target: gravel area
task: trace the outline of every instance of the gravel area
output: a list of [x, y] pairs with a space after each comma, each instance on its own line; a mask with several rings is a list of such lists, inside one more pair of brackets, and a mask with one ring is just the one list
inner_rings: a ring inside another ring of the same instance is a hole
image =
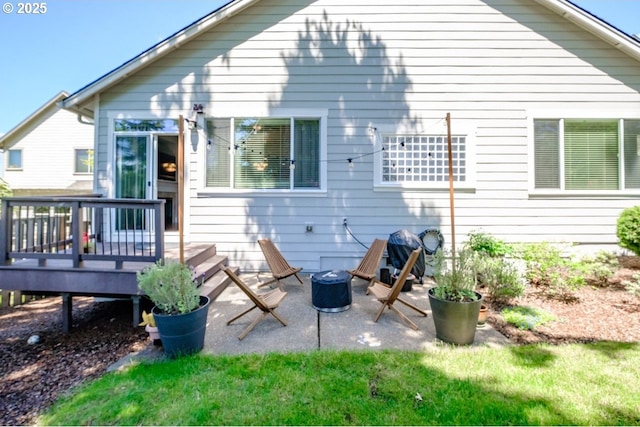
[[[112, 364], [131, 352], [140, 351], [150, 344], [147, 333], [141, 328], [131, 328], [131, 303], [126, 301], [94, 302], [92, 298], [74, 298], [73, 331], [69, 334], [61, 333], [61, 298], [49, 298], [30, 302], [14, 308], [0, 309], [0, 425], [30, 425], [35, 423], [38, 412], [52, 404], [63, 393], [86, 380], [98, 377]], [[576, 294], [576, 299], [569, 303], [547, 299], [531, 288], [525, 296], [515, 301], [518, 305], [528, 305], [544, 309], [554, 314], [557, 320], [534, 331], [523, 331], [505, 323], [499, 315], [500, 306], [489, 306], [488, 322], [515, 344], [538, 343], [562, 344], [601, 341], [640, 342], [640, 299], [623, 290], [619, 282], [638, 270], [640, 263], [632, 269], [621, 269], [608, 287], [601, 288], [585, 287]], [[28, 339], [35, 334], [41, 338], [39, 344], [29, 344]]]

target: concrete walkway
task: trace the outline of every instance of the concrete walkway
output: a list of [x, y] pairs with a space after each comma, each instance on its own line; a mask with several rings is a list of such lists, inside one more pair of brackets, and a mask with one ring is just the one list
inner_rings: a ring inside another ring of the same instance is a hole
[[[288, 295], [277, 310], [289, 325], [284, 327], [272, 316], [268, 314], [242, 341], [236, 337], [261, 313], [256, 309], [227, 326], [227, 321], [251, 306], [250, 299], [234, 284], [230, 284], [210, 305], [203, 353], [220, 355], [231, 354], [309, 351], [323, 349], [368, 350], [398, 349], [419, 351], [442, 344], [435, 336], [435, 329], [431, 314], [427, 293], [432, 284], [414, 284], [410, 292], [404, 292], [400, 295], [428, 313], [427, 318], [399, 303], [395, 305], [418, 326], [419, 330], [415, 331], [404, 323], [395, 313], [387, 309], [376, 323], [373, 320], [381, 304], [372, 296], [365, 294], [367, 283], [358, 279], [352, 279], [352, 305], [347, 311], [332, 313], [320, 312], [312, 307], [310, 275], [302, 275], [304, 284], [300, 285], [295, 278], [283, 279], [283, 287]], [[474, 343], [469, 347], [494, 346], [504, 346], [509, 344], [509, 340], [487, 324], [483, 329], [477, 329]], [[144, 351], [127, 356], [108, 369], [115, 370], [141, 359], [160, 359], [164, 357], [161, 347], [150, 344]], [[257, 293], [266, 292], [268, 287], [259, 288], [256, 273], [240, 275]], [[265, 282], [269, 277], [261, 272], [260, 279]]]

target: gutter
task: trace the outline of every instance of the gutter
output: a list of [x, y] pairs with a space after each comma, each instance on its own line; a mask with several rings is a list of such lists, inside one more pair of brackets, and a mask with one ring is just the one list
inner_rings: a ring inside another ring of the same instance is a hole
[[101, 92], [114, 85], [145, 66], [163, 57], [191, 40], [261, 0], [232, 0], [211, 13], [182, 29], [101, 77], [80, 89], [63, 100], [61, 104], [63, 108], [81, 113], [81, 107], [85, 104], [90, 103], [94, 95]]
[[567, 0], [534, 0], [585, 30], [593, 34], [612, 46], [630, 56], [640, 62], [640, 41], [620, 30], [619, 29]]

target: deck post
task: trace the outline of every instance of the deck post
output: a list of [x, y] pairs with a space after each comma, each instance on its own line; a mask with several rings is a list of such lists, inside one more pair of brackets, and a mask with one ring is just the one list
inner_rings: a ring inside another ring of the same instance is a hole
[[73, 268], [78, 268], [80, 264], [81, 255], [80, 254], [82, 250], [82, 234], [81, 227], [82, 215], [80, 209], [80, 203], [77, 201], [73, 201], [70, 203], [72, 216], [71, 233], [73, 235], [72, 246], [72, 262]]
[[134, 328], [138, 326], [140, 322], [141, 317], [140, 312], [140, 296], [138, 295], [132, 295], [131, 298], [132, 298], [133, 306], [133, 326]]
[[62, 321], [62, 325], [63, 333], [69, 333], [71, 329], [72, 323], [72, 297], [70, 293], [61, 293], [62, 301], [62, 314], [63, 316]]
[[9, 210], [9, 204], [7, 200], [3, 199], [2, 202], [0, 224], [0, 256], [2, 259], [0, 262], [3, 264], [7, 264], [10, 262], [7, 258], [8, 250], [9, 252], [10, 238], [8, 234], [10, 227], [8, 226], [11, 217], [11, 213]]

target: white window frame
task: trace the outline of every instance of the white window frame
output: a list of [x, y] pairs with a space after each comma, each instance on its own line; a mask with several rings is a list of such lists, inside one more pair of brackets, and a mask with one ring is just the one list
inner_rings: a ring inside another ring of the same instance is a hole
[[[285, 194], [295, 196], [313, 196], [327, 193], [327, 123], [328, 109], [275, 109], [269, 113], [265, 111], [252, 111], [250, 108], [246, 110], [228, 110], [214, 111], [211, 115], [207, 110], [207, 116], [205, 120], [216, 118], [229, 118], [232, 126], [233, 119], [240, 117], [263, 119], [276, 119], [280, 118], [295, 119], [317, 119], [320, 123], [319, 127], [320, 131], [319, 188], [263, 189], [243, 189], [216, 187], [206, 187], [206, 149], [202, 150], [202, 154], [198, 158], [198, 167], [201, 172], [199, 177], [198, 192], [199, 196], [207, 197], [220, 194], [226, 196], [234, 195], [245, 196], [249, 194], [255, 196], [267, 196], [277, 194]], [[231, 163], [230, 173], [233, 174], [234, 161], [233, 154], [230, 159]]]
[[[387, 182], [382, 180], [383, 146], [384, 137], [405, 136], [414, 136], [439, 137], [444, 138], [446, 144], [447, 135], [446, 122], [442, 121], [442, 126], [426, 125], [424, 130], [408, 130], [389, 125], [377, 127], [373, 137], [374, 165], [374, 191], [396, 191], [408, 189], [439, 191], [449, 190], [449, 184], [448, 175], [446, 180], [441, 182]], [[474, 191], [476, 187], [476, 131], [467, 124], [457, 124], [452, 131], [452, 137], [465, 137], [465, 154], [466, 164], [465, 181], [454, 181], [454, 190]], [[448, 152], [444, 151], [445, 159], [448, 161]]]
[[[528, 151], [529, 165], [528, 169], [529, 175], [529, 197], [582, 197], [586, 196], [595, 197], [615, 197], [640, 196], [640, 189], [624, 189], [625, 172], [624, 167], [624, 138], [622, 124], [624, 120], [640, 120], [640, 116], [637, 111], [622, 110], [618, 111], [605, 111], [599, 110], [595, 111], [557, 110], [536, 110], [527, 112], [528, 122]], [[566, 190], [564, 176], [564, 152], [563, 148], [564, 124], [565, 120], [617, 120], [619, 128], [618, 150], [619, 162], [619, 189], [615, 190]], [[559, 164], [561, 181], [559, 189], [535, 189], [535, 124], [536, 120], [560, 120], [559, 132], [561, 136]]]
[[[9, 170], [13, 170], [17, 171], [25, 169], [24, 168], [24, 150], [20, 148], [21, 149], [9, 149], [7, 150], [6, 161], [6, 169]], [[11, 154], [13, 152], [19, 152], [20, 154], [20, 165], [18, 166], [12, 166], [10, 162]]]
[[77, 170], [78, 158], [78, 154], [80, 151], [84, 151], [88, 153], [90, 151], [94, 149], [90, 148], [74, 148], [74, 156], [73, 160], [74, 168], [74, 174], [77, 175], [92, 175], [94, 170], [95, 165], [93, 164], [88, 165], [89, 172], [79, 171]]

